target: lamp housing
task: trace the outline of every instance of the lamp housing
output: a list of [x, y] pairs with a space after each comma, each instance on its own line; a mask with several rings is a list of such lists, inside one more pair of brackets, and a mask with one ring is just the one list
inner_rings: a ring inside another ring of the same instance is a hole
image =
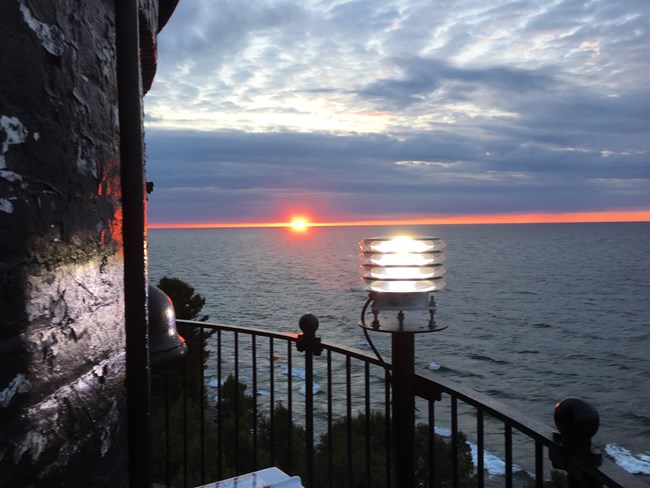
[[150, 361], [151, 365], [157, 365], [169, 362], [185, 356], [187, 351], [186, 340], [177, 332], [176, 323], [176, 317], [173, 304], [168, 295], [159, 288], [150, 284], [148, 288], [149, 334], [149, 347]]

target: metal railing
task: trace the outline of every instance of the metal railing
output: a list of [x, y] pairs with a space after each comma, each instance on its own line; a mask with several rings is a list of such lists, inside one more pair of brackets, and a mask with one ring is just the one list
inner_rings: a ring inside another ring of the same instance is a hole
[[[196, 486], [275, 465], [293, 475], [300, 475], [305, 487], [367, 487], [394, 486], [394, 454], [399, 451], [391, 431], [391, 365], [380, 362], [376, 356], [357, 349], [321, 341], [307, 330], [300, 335], [236, 326], [178, 320], [179, 333], [189, 342], [187, 358], [154, 371], [152, 382], [154, 451], [154, 481], [164, 486]], [[568, 472], [567, 486], [604, 486], [634, 488], [648, 485], [590, 450], [590, 439], [572, 439], [486, 396], [427, 372], [413, 377], [416, 400], [416, 457], [414, 461], [416, 486], [437, 487], [501, 486], [545, 487], [553, 466]], [[546, 449], [552, 461], [547, 463]]]

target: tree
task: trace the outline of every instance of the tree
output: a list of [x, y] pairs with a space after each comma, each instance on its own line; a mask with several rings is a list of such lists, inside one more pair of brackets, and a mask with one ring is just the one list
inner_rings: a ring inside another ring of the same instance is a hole
[[[343, 417], [332, 424], [332, 440], [327, 433], [322, 435], [315, 451], [315, 487], [328, 487], [331, 476], [332, 486], [349, 486], [348, 459], [350, 458], [352, 486], [369, 488], [387, 486], [386, 469], [386, 418], [383, 412], [371, 411], [367, 420], [365, 413], [360, 412], [350, 422], [352, 452], [348, 454], [347, 443], [348, 419]], [[415, 480], [416, 486], [429, 486], [429, 437], [433, 437], [433, 452], [435, 463], [433, 467], [436, 488], [452, 487], [452, 458], [454, 454], [450, 442], [438, 435], [431, 433], [428, 424], [418, 424], [416, 428], [416, 465]], [[463, 488], [475, 486], [475, 482], [470, 448], [463, 433], [458, 432], [458, 487]], [[366, 480], [366, 467], [367, 463], [370, 479]], [[366, 452], [366, 442], [370, 448]], [[332, 457], [330, 470], [330, 451]]]
[[205, 298], [199, 294], [195, 294], [195, 289], [185, 282], [177, 278], [165, 276], [159, 280], [157, 286], [169, 296], [172, 301], [177, 319], [184, 320], [189, 320], [208, 321], [209, 315], [200, 315], [202, 309], [205, 304]]

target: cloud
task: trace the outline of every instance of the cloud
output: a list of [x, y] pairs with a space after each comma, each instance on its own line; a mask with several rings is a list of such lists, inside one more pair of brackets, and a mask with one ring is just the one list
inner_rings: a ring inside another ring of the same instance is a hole
[[289, 207], [311, 209], [334, 220], [347, 215], [365, 215], [568, 210], [578, 211], [650, 207], [650, 196], [643, 184], [650, 180], [650, 94], [646, 87], [650, 71], [647, 39], [650, 4], [642, 0], [619, 2], [559, 2], [505, 1], [452, 2], [439, 9], [429, 2], [391, 0], [219, 2], [197, 0], [182, 3], [159, 38], [159, 69], [153, 88], [146, 98], [148, 172], [157, 184], [150, 204], [151, 221], [175, 219], [277, 220]]
[[427, 96], [435, 94], [436, 90], [448, 87], [444, 92], [444, 100], [465, 100], [472, 98], [467, 94], [474, 93], [480, 94], [488, 90], [501, 93], [505, 91], [526, 94], [534, 90], [541, 90], [554, 82], [552, 77], [540, 71], [526, 70], [503, 67], [467, 68], [456, 67], [440, 59], [407, 58], [394, 60], [404, 73], [400, 78], [375, 80], [360, 91], [359, 96], [387, 102], [385, 109], [403, 109], [415, 103], [423, 103]]
[[[567, 207], [578, 210], [600, 210], [615, 206], [636, 206], [650, 204], [648, 196], [640, 182], [650, 180], [638, 163], [645, 155], [622, 154], [603, 156], [588, 149], [559, 151], [553, 146], [538, 145], [498, 147], [496, 151], [488, 154], [479, 146], [454, 134], [439, 134], [436, 141], [422, 134], [400, 139], [388, 136], [279, 133], [251, 133], [232, 131], [201, 132], [165, 130], [148, 130], [148, 175], [156, 184], [150, 209], [152, 221], [168, 220], [173, 216], [181, 220], [220, 220], [277, 221], [294, 207], [309, 209], [320, 217], [335, 220], [342, 215], [361, 214], [374, 215], [442, 212], [455, 214], [479, 211], [503, 211], [507, 208], [531, 211], [561, 210]], [[431, 161], [431, 156], [444, 156], [444, 160]], [[616, 157], [616, 165], [602, 163]]]

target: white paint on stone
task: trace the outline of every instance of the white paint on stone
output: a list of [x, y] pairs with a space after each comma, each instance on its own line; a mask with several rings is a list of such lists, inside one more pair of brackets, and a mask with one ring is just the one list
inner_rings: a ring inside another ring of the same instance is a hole
[[20, 373], [14, 378], [4, 390], [0, 391], [0, 407], [4, 408], [8, 407], [12, 400], [14, 396], [18, 393], [25, 393], [31, 390], [32, 385], [31, 384], [24, 374]]
[[13, 205], [10, 200], [5, 198], [1, 198], [0, 201], [0, 212], [9, 214], [13, 213], [14, 209]]
[[91, 175], [97, 178], [97, 167], [96, 158], [97, 160], [96, 152], [93, 146], [85, 141], [81, 141], [77, 147], [77, 157], [76, 162], [77, 170], [82, 174], [87, 175]]
[[12, 171], [1, 169], [0, 170], [0, 178], [1, 178], [13, 183], [17, 182], [21, 182], [23, 180], [22, 176]]
[[[57, 356], [64, 350], [72, 348], [85, 348], [89, 354], [100, 356], [102, 350], [118, 350], [123, 347], [123, 331], [119, 325], [123, 320], [123, 270], [120, 257], [109, 258], [106, 265], [100, 255], [84, 263], [65, 264], [35, 275], [27, 275], [25, 286], [25, 310], [27, 322], [40, 326], [29, 331], [23, 339], [34, 354], [47, 354]], [[51, 333], [55, 333], [56, 342], [52, 340]]]
[[112, 433], [116, 424], [118, 424], [119, 418], [118, 405], [115, 399], [112, 403], [110, 410], [106, 416], [106, 421], [102, 430], [101, 437], [100, 453], [103, 458], [106, 455], [111, 447], [112, 443]]
[[51, 54], [57, 56], [61, 56], [65, 50], [65, 38], [63, 32], [58, 26], [49, 25], [42, 22], [35, 18], [23, 0], [19, 0], [19, 6], [25, 22], [35, 33], [40, 41], [42, 46]]
[[[0, 131], [4, 131], [5, 135], [2, 145], [0, 155], [0, 170], [6, 170], [6, 165], [5, 155], [8, 151], [10, 145], [25, 143], [27, 138], [28, 132], [18, 118], [4, 115], [0, 115]], [[14, 174], [13, 172], [7, 172]]]
[[34, 142], [35, 141], [39, 141], [40, 135], [38, 132], [34, 132], [33, 135]]
[[32, 461], [36, 461], [47, 444], [47, 437], [36, 431], [31, 431], [26, 434], [24, 438], [16, 444], [14, 451], [14, 463], [17, 465], [24, 454], [29, 451]]

